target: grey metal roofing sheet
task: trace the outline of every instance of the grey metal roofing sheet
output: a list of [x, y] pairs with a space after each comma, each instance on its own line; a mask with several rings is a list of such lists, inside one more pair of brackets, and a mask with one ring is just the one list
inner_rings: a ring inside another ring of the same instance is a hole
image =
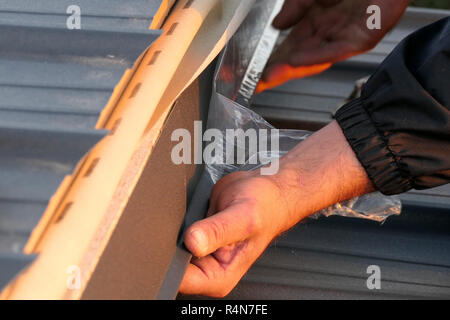
[[16, 275], [17, 271], [22, 269], [34, 260], [34, 255], [5, 254], [0, 254], [0, 264], [1, 268], [0, 277], [0, 288], [6, 285], [10, 280], [12, 278]]
[[384, 38], [376, 47], [366, 54], [354, 57], [349, 60], [353, 62], [368, 63], [381, 63], [400, 41], [407, 36], [413, 31], [417, 29], [449, 16], [449, 11], [447, 10], [427, 9], [410, 7], [397, 26], [390, 32]]
[[109, 31], [120, 28], [125, 30], [139, 32], [146, 31], [150, 24], [161, 3], [160, 0], [79, 0], [75, 1], [69, 0], [16, 0], [12, 1], [6, 0], [0, 1], [0, 19], [3, 24], [9, 24], [15, 26], [18, 20], [25, 26], [34, 27], [49, 26], [62, 28], [66, 28], [66, 20], [68, 16], [66, 12], [67, 8], [72, 5], [77, 5], [81, 8], [83, 30], [104, 30]]
[[131, 67], [139, 56], [162, 32], [149, 29], [150, 24], [162, 1], [150, 0], [80, 0], [75, 3], [81, 8], [81, 30], [68, 30], [66, 26], [66, 9], [73, 1], [51, 0], [17, 0], [13, 1], [0, 1], [0, 200], [0, 255], [0, 287], [31, 259], [20, 254], [32, 230], [36, 226], [50, 199], [65, 176], [71, 174], [78, 161], [108, 132], [94, 128], [100, 114], [126, 69]]
[[322, 126], [331, 121], [333, 113], [337, 108], [350, 94], [354, 87], [355, 81], [370, 74], [375, 70], [376, 66], [357, 66], [338, 64], [323, 73], [313, 77], [291, 81], [271, 90], [257, 95], [254, 100], [252, 109], [270, 120], [283, 120], [314, 123], [318, 126]]
[[[450, 228], [450, 216], [443, 212], [436, 212], [432, 210], [414, 212], [406, 208], [400, 217], [391, 218], [382, 226], [373, 222], [337, 217], [310, 221], [300, 225], [275, 242], [263, 255], [229, 298], [263, 298], [269, 295], [271, 299], [328, 298], [450, 298], [450, 238], [448, 232]], [[367, 269], [369, 265], [378, 265], [381, 270], [381, 290], [369, 290], [365, 284], [368, 278]]]

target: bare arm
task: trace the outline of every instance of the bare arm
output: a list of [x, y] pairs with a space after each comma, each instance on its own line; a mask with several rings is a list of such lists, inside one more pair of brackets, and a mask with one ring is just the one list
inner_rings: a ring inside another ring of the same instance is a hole
[[296, 219], [296, 223], [315, 212], [334, 204], [364, 194], [374, 191], [373, 187], [366, 173], [345, 138], [337, 122], [333, 122], [296, 147], [281, 160], [279, 173], [272, 178], [278, 180], [288, 203], [292, 204], [289, 209], [294, 215], [291, 219]]
[[274, 238], [292, 227], [307, 216], [333, 204], [372, 191], [372, 185], [336, 122], [332, 123], [300, 144], [281, 160], [278, 174], [271, 176], [261, 176], [259, 172], [241, 172], [232, 174], [219, 181], [212, 193], [208, 218], [193, 224], [186, 234], [185, 241], [187, 247], [195, 256], [188, 268], [181, 286], [180, 291], [187, 294], [198, 294], [221, 297], [229, 293]]

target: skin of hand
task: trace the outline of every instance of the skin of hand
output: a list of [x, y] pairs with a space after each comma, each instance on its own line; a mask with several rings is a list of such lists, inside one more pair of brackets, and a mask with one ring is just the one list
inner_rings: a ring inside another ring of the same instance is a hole
[[373, 186], [345, 138], [336, 121], [316, 133], [300, 144], [280, 160], [280, 171], [272, 176], [262, 176], [259, 171], [234, 173], [227, 176], [217, 183], [212, 192], [209, 211], [206, 219], [195, 223], [188, 229], [185, 238], [185, 244], [194, 256], [185, 273], [180, 289], [180, 293], [220, 297], [226, 296], [235, 286], [275, 237], [288, 230], [309, 215], [340, 201], [373, 191]]
[[[292, 29], [289, 35], [272, 56], [263, 74], [261, 83], [258, 88], [258, 92], [280, 84], [293, 78], [298, 78], [313, 75], [324, 71], [334, 63], [367, 51], [371, 49], [393, 28], [408, 6], [410, 0], [286, 0], [282, 9], [273, 22], [274, 27], [281, 30]], [[381, 10], [381, 29], [370, 30], [367, 26], [367, 19], [371, 16], [367, 12], [367, 8], [372, 5], [378, 5]]]

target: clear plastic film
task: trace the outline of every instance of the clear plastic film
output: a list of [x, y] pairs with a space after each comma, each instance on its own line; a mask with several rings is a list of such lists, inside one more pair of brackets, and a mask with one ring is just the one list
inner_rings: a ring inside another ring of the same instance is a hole
[[[248, 138], [245, 149], [241, 152], [245, 159], [238, 159], [239, 149], [243, 149], [236, 139], [227, 139], [227, 130], [241, 129], [245, 132], [249, 132], [249, 129], [254, 129], [256, 133], [261, 129], [271, 130], [275, 129], [261, 117], [250, 109], [246, 108], [215, 92], [212, 99], [208, 123], [208, 129], [220, 130], [221, 134], [216, 137], [222, 137], [211, 142], [210, 147], [220, 145], [218, 149], [222, 150], [234, 148], [234, 153], [224, 152], [207, 162], [206, 169], [212, 180], [215, 184], [226, 175], [238, 171], [246, 171], [258, 169], [275, 159], [282, 157], [298, 144], [310, 136], [311, 132], [295, 130], [278, 130], [279, 146], [278, 151], [258, 151], [251, 152], [249, 147], [250, 143]], [[323, 216], [339, 215], [349, 217], [360, 218], [383, 222], [391, 215], [399, 215], [401, 211], [401, 202], [397, 196], [385, 196], [380, 193], [376, 192], [333, 205], [310, 216], [310, 218], [316, 218]], [[271, 146], [271, 133], [265, 138], [258, 137], [258, 145], [262, 143]]]
[[[281, 158], [297, 145], [309, 137], [312, 133], [307, 131], [291, 130], [277, 130], [260, 116], [245, 106], [246, 101], [239, 100], [235, 94], [242, 85], [242, 70], [246, 63], [237, 52], [241, 50], [235, 46], [242, 46], [242, 39], [246, 38], [247, 43], [257, 42], [257, 39], [249, 39], [253, 34], [247, 30], [243, 30], [244, 37], [237, 35], [229, 43], [222, 54], [219, 60], [214, 81], [213, 92], [209, 112], [208, 124], [209, 140], [204, 151], [204, 155], [210, 155], [206, 163], [206, 169], [212, 181], [216, 183], [226, 175], [238, 171], [255, 170], [269, 165], [273, 160]], [[399, 215], [401, 211], [401, 203], [398, 197], [393, 196], [389, 197], [376, 192], [333, 205], [309, 217], [315, 218], [334, 215], [367, 219], [383, 222], [391, 215]], [[250, 28], [248, 19], [241, 28]], [[233, 70], [239, 70], [235, 74]]]

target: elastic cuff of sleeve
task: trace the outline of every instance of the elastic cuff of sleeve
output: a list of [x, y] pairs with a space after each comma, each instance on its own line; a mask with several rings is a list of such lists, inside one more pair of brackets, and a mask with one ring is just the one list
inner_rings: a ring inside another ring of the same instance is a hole
[[411, 185], [409, 180], [402, 177], [400, 167], [393, 154], [377, 129], [369, 114], [363, 106], [363, 100], [358, 98], [343, 106], [336, 114], [336, 119], [342, 130], [347, 140], [354, 151], [358, 159], [366, 171], [369, 177], [377, 190], [386, 195], [392, 195], [402, 193], [411, 189]]

